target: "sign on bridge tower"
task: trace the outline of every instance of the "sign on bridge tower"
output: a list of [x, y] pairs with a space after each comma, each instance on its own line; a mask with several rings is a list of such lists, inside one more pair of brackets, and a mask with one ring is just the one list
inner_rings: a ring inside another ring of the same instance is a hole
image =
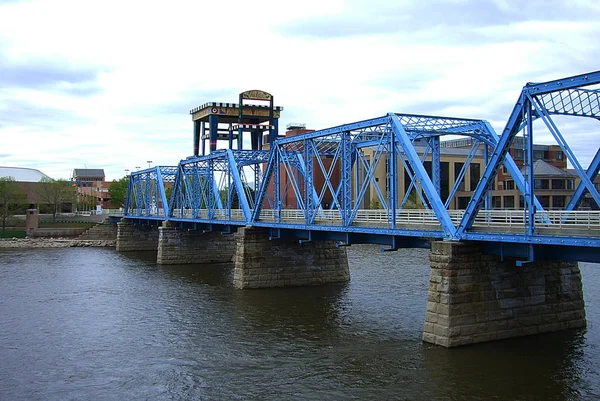
[[[283, 106], [274, 106], [272, 94], [261, 90], [250, 90], [239, 94], [239, 103], [231, 103], [209, 102], [190, 110], [194, 124], [194, 156], [206, 155], [206, 143], [208, 139], [210, 152], [215, 151], [219, 140], [228, 141], [228, 149], [233, 149], [233, 142], [236, 141], [237, 149], [241, 151], [244, 147], [243, 141], [244, 133], [251, 132], [251, 150], [261, 150], [263, 146], [264, 132], [268, 132], [268, 140], [271, 144], [278, 136], [278, 122]], [[268, 102], [268, 104], [257, 104], [257, 102]], [[200, 140], [203, 142], [200, 150]]]

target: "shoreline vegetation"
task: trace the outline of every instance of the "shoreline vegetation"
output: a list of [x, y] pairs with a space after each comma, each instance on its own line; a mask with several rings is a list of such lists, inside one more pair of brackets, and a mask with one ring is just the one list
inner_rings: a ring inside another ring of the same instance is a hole
[[116, 247], [116, 240], [89, 240], [60, 238], [0, 238], [0, 249], [13, 248], [53, 248], [76, 247]]

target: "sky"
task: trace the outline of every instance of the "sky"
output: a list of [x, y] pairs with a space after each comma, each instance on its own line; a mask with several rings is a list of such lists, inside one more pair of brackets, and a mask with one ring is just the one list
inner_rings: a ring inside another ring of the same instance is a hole
[[[0, 0], [0, 166], [36, 168], [53, 178], [70, 178], [73, 168], [104, 168], [108, 180], [118, 179], [134, 169], [157, 165], [174, 165], [193, 153], [193, 126], [189, 110], [207, 102], [236, 102], [239, 92], [256, 88], [273, 93], [276, 105], [285, 107], [280, 120], [280, 134], [289, 122], [305, 123], [309, 128], [320, 129], [396, 112], [486, 119], [500, 134], [523, 86], [528, 82], [540, 82], [600, 70], [600, 3], [596, 0], [491, 0], [380, 0], [224, 1]], [[600, 145], [598, 121], [571, 117], [557, 122], [581, 164], [586, 167]], [[555, 143], [541, 129], [536, 143]]]

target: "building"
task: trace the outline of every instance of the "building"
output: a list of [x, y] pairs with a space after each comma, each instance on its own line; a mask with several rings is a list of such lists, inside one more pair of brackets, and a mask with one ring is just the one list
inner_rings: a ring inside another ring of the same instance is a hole
[[[282, 208], [298, 209], [298, 202], [296, 197], [291, 188], [291, 181], [288, 176], [286, 171], [280, 171], [280, 186], [285, 189], [281, 195]], [[313, 129], [307, 129], [305, 124], [295, 123], [291, 123], [286, 126], [285, 138], [309, 133], [316, 131]], [[321, 156], [321, 162], [325, 171], [330, 172], [330, 179], [332, 183], [338, 183], [340, 179], [340, 168], [331, 169], [332, 158], [328, 156]], [[315, 167], [313, 175], [313, 181], [315, 188], [322, 188], [325, 183], [325, 178], [320, 168]], [[333, 195], [327, 187], [321, 201], [321, 207], [328, 209], [333, 202]], [[264, 149], [270, 149], [267, 136], [264, 139]], [[273, 181], [269, 187], [270, 196], [272, 199], [273, 189]], [[267, 200], [263, 207], [269, 207]], [[303, 191], [302, 182], [300, 190]], [[317, 166], [316, 161], [314, 166]]]
[[73, 172], [72, 179], [77, 187], [78, 199], [78, 203], [84, 208], [89, 207], [94, 209], [99, 206], [102, 208], [110, 208], [110, 197], [108, 191], [111, 182], [105, 182], [105, 174], [103, 169], [74, 169]]
[[[453, 197], [448, 201], [452, 189], [460, 176], [468, 154], [474, 142], [473, 138], [462, 138], [440, 142], [440, 194], [442, 201], [447, 202], [448, 209], [465, 209], [468, 204], [485, 168], [482, 146], [475, 153], [461, 180]], [[567, 169], [567, 161], [563, 151], [558, 145], [546, 145], [534, 144], [533, 154], [534, 158], [534, 187], [536, 196], [544, 209], [564, 209], [579, 182], [579, 177], [574, 172]], [[514, 179], [503, 166], [496, 175], [493, 187], [490, 207], [497, 209], [522, 209], [525, 201], [515, 186]], [[525, 173], [524, 168], [523, 137], [516, 137], [509, 151], [517, 166]], [[385, 197], [388, 193], [389, 185], [387, 178], [387, 163], [379, 163], [375, 171], [375, 182]], [[402, 163], [398, 163], [398, 188], [404, 189], [404, 194], [409, 188], [411, 180]], [[364, 208], [375, 208], [377, 199], [367, 195], [376, 193], [372, 184], [367, 193]], [[431, 157], [430, 156], [422, 163], [431, 177]], [[595, 203], [588, 197], [582, 204], [581, 208], [590, 208]], [[426, 147], [415, 143], [415, 148], [420, 157], [425, 152]], [[365, 148], [366, 158], [372, 157], [373, 151]], [[600, 186], [600, 178], [595, 178], [598, 183], [596, 187]]]
[[38, 183], [43, 179], [49, 179], [51, 178], [37, 169], [17, 167], [0, 167], [0, 177], [11, 177], [16, 181], [19, 187], [25, 194], [28, 203], [33, 204], [38, 204], [39, 203]]

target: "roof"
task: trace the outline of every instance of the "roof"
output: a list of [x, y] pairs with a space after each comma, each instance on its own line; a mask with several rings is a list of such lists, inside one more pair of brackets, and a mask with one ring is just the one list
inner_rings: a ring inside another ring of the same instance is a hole
[[[572, 178], [577, 176], [577, 175], [554, 166], [540, 159], [539, 159], [534, 162], [533, 168], [534, 172], [534, 177], [541, 177], [545, 176], [550, 177], [555, 177]], [[521, 174], [525, 174], [525, 166], [521, 170]]]
[[51, 178], [37, 169], [17, 167], [0, 167], [0, 177], [12, 177], [15, 181], [22, 182], [39, 182], [43, 178]]
[[73, 176], [81, 178], [82, 177], [105, 177], [105, 174], [103, 169], [74, 169], [73, 172]]

